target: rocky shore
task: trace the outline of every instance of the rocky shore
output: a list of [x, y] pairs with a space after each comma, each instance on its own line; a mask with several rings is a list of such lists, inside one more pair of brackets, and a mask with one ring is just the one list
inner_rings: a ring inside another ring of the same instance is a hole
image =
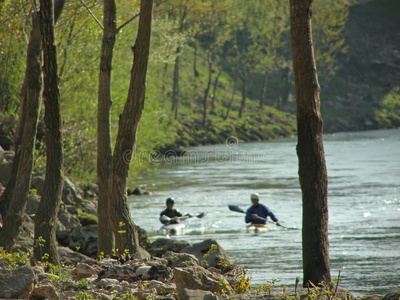
[[[312, 289], [297, 288], [294, 281], [293, 286], [278, 289], [272, 284], [267, 284], [256, 287], [251, 287], [246, 271], [239, 266], [231, 263], [225, 252], [217, 241], [211, 239], [192, 245], [177, 239], [159, 239], [149, 243], [145, 231], [140, 229], [141, 244], [149, 253], [120, 258], [97, 257], [97, 218], [96, 186], [84, 191], [76, 187], [73, 182], [65, 178], [61, 204], [58, 216], [57, 238], [59, 245], [58, 251], [63, 266], [59, 267], [44, 263], [33, 262], [31, 252], [33, 248], [33, 221], [43, 190], [44, 174], [32, 174], [32, 188], [26, 208], [25, 221], [14, 253], [7, 253], [0, 249], [0, 299], [136, 299], [140, 300], [157, 299], [205, 300], [222, 299], [355, 299], [352, 294], [333, 284], [326, 290], [316, 288]], [[0, 194], [6, 185], [11, 167], [12, 154], [7, 151], [0, 151]], [[367, 300], [400, 300], [400, 291], [384, 295], [371, 295], [360, 298]]]

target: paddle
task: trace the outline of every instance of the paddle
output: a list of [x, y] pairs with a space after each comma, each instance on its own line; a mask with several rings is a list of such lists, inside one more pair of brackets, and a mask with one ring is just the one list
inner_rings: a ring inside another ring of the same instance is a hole
[[[173, 219], [163, 215], [163, 216], [160, 217], [160, 220], [162, 223], [172, 221], [170, 220], [174, 220]], [[184, 221], [188, 219], [194, 217], [191, 215], [186, 215], [184, 216], [178, 217], [178, 220]], [[195, 216], [195, 217], [199, 218], [203, 218], [206, 214], [207, 213], [203, 212]]]
[[[243, 210], [238, 206], [234, 205], [228, 205], [228, 208], [232, 211], [238, 212], [246, 214], [251, 214], [249, 213], [248, 213]], [[276, 223], [276, 225], [287, 229], [289, 227], [284, 226], [279, 223]], [[262, 220], [267, 221], [267, 219], [259, 216], [257, 216], [257, 218]]]

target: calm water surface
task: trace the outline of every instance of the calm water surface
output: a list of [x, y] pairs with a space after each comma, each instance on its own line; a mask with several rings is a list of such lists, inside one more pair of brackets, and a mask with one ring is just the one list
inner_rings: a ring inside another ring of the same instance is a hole
[[[165, 198], [175, 197], [176, 207], [183, 213], [208, 213], [203, 219], [192, 218], [186, 223], [187, 233], [170, 238], [185, 240], [192, 243], [214, 238], [227, 252], [231, 260], [249, 270], [253, 285], [264, 284], [278, 278], [278, 285], [294, 286], [296, 276], [302, 277], [301, 229], [302, 223], [301, 192], [298, 181], [298, 162], [296, 154], [296, 137], [273, 141], [236, 144], [233, 138], [225, 145], [209, 146], [190, 148], [190, 156], [177, 160], [169, 159], [154, 172], [138, 181], [154, 194], [150, 196], [131, 197], [129, 201], [134, 222], [152, 234], [152, 240], [160, 237], [158, 215], [165, 206]], [[357, 295], [388, 292], [400, 288], [400, 130], [389, 130], [352, 133], [342, 133], [324, 136], [324, 140], [329, 180], [329, 217], [330, 263], [332, 277], [337, 277], [339, 270], [344, 280], [341, 285]], [[284, 225], [291, 228], [287, 230], [273, 226], [271, 231], [256, 234], [245, 232], [244, 214], [229, 211], [228, 204], [234, 204], [246, 209], [250, 204], [250, 194], [254, 192], [259, 192], [262, 203], [267, 205]]]

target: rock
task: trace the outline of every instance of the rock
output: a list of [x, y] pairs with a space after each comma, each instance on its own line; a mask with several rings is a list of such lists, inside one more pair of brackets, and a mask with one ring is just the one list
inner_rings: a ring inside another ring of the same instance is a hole
[[81, 200], [79, 206], [84, 212], [91, 214], [97, 215], [97, 202], [93, 201], [85, 200]]
[[231, 266], [229, 271], [223, 274], [224, 277], [228, 282], [231, 286], [241, 281], [242, 276], [246, 274], [246, 271], [241, 267], [237, 265], [232, 265], [234, 266]]
[[[71, 205], [80, 205], [83, 201], [81, 196], [74, 184], [71, 180], [66, 177], [64, 177], [64, 182], [62, 194], [62, 201], [64, 204]], [[31, 187], [32, 189], [36, 189], [38, 195], [42, 196], [43, 194], [44, 186], [45, 174], [41, 173], [34, 173], [33, 175], [32, 173], [31, 183]]]
[[154, 256], [161, 257], [168, 251], [177, 252], [181, 252], [182, 250], [190, 245], [189, 243], [184, 241], [174, 240], [163, 238], [162, 239], [158, 239], [152, 243], [151, 244], [150, 246], [147, 250], [150, 254]]
[[174, 281], [176, 285], [179, 298], [184, 297], [184, 289], [195, 290], [200, 290], [209, 291], [217, 293], [221, 293], [223, 290], [228, 293], [232, 291], [231, 287], [227, 285], [220, 285], [225, 280], [222, 276], [208, 271], [200, 266], [196, 266], [196, 267], [176, 268], [173, 271], [174, 277]]
[[213, 239], [208, 239], [200, 243], [194, 244], [191, 246], [186, 247], [180, 252], [192, 254], [198, 259], [200, 266], [203, 260], [205, 260], [204, 255], [209, 252], [210, 249], [213, 244], [217, 245], [216, 251], [210, 254], [206, 260], [207, 264], [207, 267], [211, 267], [222, 268], [217, 264], [221, 262], [221, 259], [225, 259], [228, 260], [228, 257], [224, 249]]
[[49, 283], [47, 283], [43, 285], [40, 285], [34, 288], [29, 297], [29, 299], [41, 299], [58, 300], [61, 298], [60, 297], [56, 290], [56, 288], [51, 284]]
[[0, 298], [28, 298], [30, 294], [34, 287], [35, 277], [34, 271], [29, 265], [25, 265], [14, 270], [10, 270], [0, 269]]
[[135, 195], [139, 196], [148, 195], [152, 195], [152, 193], [140, 187], [136, 187], [136, 188], [132, 190], [133, 189], [128, 189], [127, 192], [128, 195]]
[[71, 230], [79, 226], [80, 224], [80, 220], [76, 217], [71, 214], [66, 210], [64, 209], [60, 209], [58, 215], [58, 219], [65, 228], [65, 230]]
[[89, 257], [78, 252], [76, 252], [67, 247], [58, 246], [58, 251], [60, 262], [61, 262], [65, 265], [75, 265], [80, 262], [85, 261], [91, 261], [95, 262], [95, 260]]
[[32, 215], [36, 214], [36, 212], [40, 202], [40, 197], [39, 197], [36, 195], [29, 195], [28, 198], [25, 211], [28, 215]]
[[172, 269], [164, 265], [153, 265], [155, 266], [151, 266], [150, 270], [148, 272], [148, 276], [147, 280], [156, 280], [160, 281], [167, 282], [171, 280], [173, 275]]
[[117, 279], [103, 278], [105, 279], [101, 279], [97, 284], [97, 285], [99, 288], [103, 288], [107, 290], [110, 290], [114, 286], [120, 283], [119, 282]]
[[105, 258], [101, 260], [97, 263], [100, 265], [106, 267], [110, 267], [115, 266], [119, 264], [117, 259], [109, 258]]
[[186, 253], [176, 253], [171, 251], [167, 251], [163, 256], [167, 261], [168, 263], [168, 267], [173, 268], [179, 267], [198, 266], [198, 260], [194, 255]]
[[98, 275], [98, 280], [100, 280], [104, 278], [107, 278], [116, 279], [120, 281], [125, 280], [129, 282], [136, 281], [140, 279], [138, 275], [136, 273], [135, 269], [130, 266], [129, 264], [124, 264], [126, 265], [120, 265], [111, 267], [105, 270], [100, 271]]
[[136, 274], [141, 277], [145, 280], [149, 277], [148, 274], [151, 268], [151, 266], [142, 266], [136, 269]]
[[69, 178], [65, 177], [64, 178], [64, 182], [62, 194], [62, 200], [65, 204], [72, 205], [79, 205], [81, 204], [83, 200], [75, 185]]
[[88, 278], [92, 277], [95, 273], [95, 271], [92, 267], [85, 263], [78, 263], [78, 264], [74, 270], [72, 270], [71, 275], [81, 279], [84, 278]]
[[218, 298], [216, 295], [208, 291], [198, 290], [193, 290], [187, 289], [185, 288], [179, 296], [179, 299], [182, 300], [217, 300]]
[[173, 283], [164, 283], [160, 281], [154, 280], [152, 280], [147, 282], [148, 284], [147, 288], [156, 290], [157, 294], [162, 295], [168, 295], [166, 294], [174, 293], [176, 290], [176, 285]]
[[62, 246], [67, 247], [73, 250], [77, 250], [79, 252], [92, 258], [97, 258], [97, 241], [98, 237], [97, 230], [97, 225], [91, 225], [89, 226], [75, 228], [72, 230], [61, 231], [57, 232], [57, 240]]
[[383, 300], [399, 300], [400, 298], [400, 291], [396, 291], [389, 293], [385, 295], [382, 299]]

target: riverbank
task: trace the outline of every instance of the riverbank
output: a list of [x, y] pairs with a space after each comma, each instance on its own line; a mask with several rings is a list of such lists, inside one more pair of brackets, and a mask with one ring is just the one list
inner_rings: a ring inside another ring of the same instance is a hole
[[[9, 256], [4, 253], [6, 260], [2, 260], [3, 278], [0, 282], [4, 283], [6, 279], [12, 278], [11, 287], [17, 286], [18, 279], [32, 278], [26, 281], [33, 299], [42, 297], [31, 293], [48, 290], [51, 295], [55, 291], [61, 299], [63, 297], [89, 299], [124, 299], [129, 299], [129, 293], [134, 294], [139, 298], [139, 293], [145, 291], [143, 298], [156, 299], [170, 299], [178, 297], [181, 299], [183, 290], [188, 287], [181, 288], [181, 297], [179, 293], [174, 268], [165, 265], [164, 247], [155, 246], [156, 251], [152, 254], [154, 258], [135, 258], [121, 264], [113, 260], [111, 266], [103, 266], [96, 260], [97, 230], [96, 221], [91, 219], [96, 212], [96, 187], [83, 191], [73, 185], [67, 178], [64, 183], [63, 198], [59, 216], [59, 227], [58, 236], [60, 245], [63, 235], [66, 239], [61, 242], [69, 247], [59, 247], [65, 268], [52, 270], [47, 266], [36, 265], [29, 267], [24, 267], [17, 271], [10, 271], [14, 266], [7, 263]], [[33, 243], [32, 239], [33, 225], [32, 218], [35, 212], [35, 207], [43, 190], [42, 183], [44, 178], [43, 174], [34, 174], [32, 184], [36, 194], [31, 194], [27, 209], [26, 221], [16, 254], [18, 261], [30, 264], [29, 254], [23, 255], [22, 249], [32, 249]], [[253, 288], [242, 294], [227, 296], [230, 298], [237, 297], [237, 299], [265, 299], [272, 295], [284, 298], [294, 295], [294, 277], [292, 285], [287, 285], [285, 293], [282, 288], [273, 287], [271, 283], [260, 284], [261, 289]], [[192, 287], [188, 293], [195, 293], [189, 295], [190, 299], [203, 299], [209, 297], [213, 299], [225, 299], [222, 290], [205, 291], [201, 289]], [[157, 274], [172, 274], [172, 279], [156, 279], [144, 278], [142, 272], [149, 271], [160, 259], [164, 269], [158, 269]], [[196, 265], [175, 268], [189, 268], [187, 273], [203, 274], [201, 267], [217, 277], [217, 283], [221, 278], [213, 273], [225, 276], [217, 270], [206, 268], [197, 259]], [[168, 293], [160, 287], [146, 288], [156, 284], [153, 280], [159, 281], [171, 288]], [[112, 279], [113, 288], [107, 289], [100, 284], [101, 279]], [[297, 295], [304, 297], [317, 295], [318, 291], [299, 291]], [[361, 297], [367, 299], [383, 299], [383, 295]], [[118, 275], [101, 275], [110, 269]], [[95, 271], [93, 272], [85, 265], [77, 265], [84, 262]], [[140, 279], [130, 281], [125, 276]], [[282, 252], [286, 249], [280, 248], [281, 255], [288, 259]], [[182, 251], [171, 246], [169, 250]], [[90, 271], [82, 278], [85, 269]], [[280, 279], [279, 274], [274, 274], [275, 278]], [[236, 277], [241, 281], [241, 273]], [[194, 245], [189, 245], [184, 243], [186, 248]], [[140, 270], [138, 265], [146, 267]], [[184, 258], [185, 265], [189, 259]], [[33, 269], [34, 277], [29, 270]]]

